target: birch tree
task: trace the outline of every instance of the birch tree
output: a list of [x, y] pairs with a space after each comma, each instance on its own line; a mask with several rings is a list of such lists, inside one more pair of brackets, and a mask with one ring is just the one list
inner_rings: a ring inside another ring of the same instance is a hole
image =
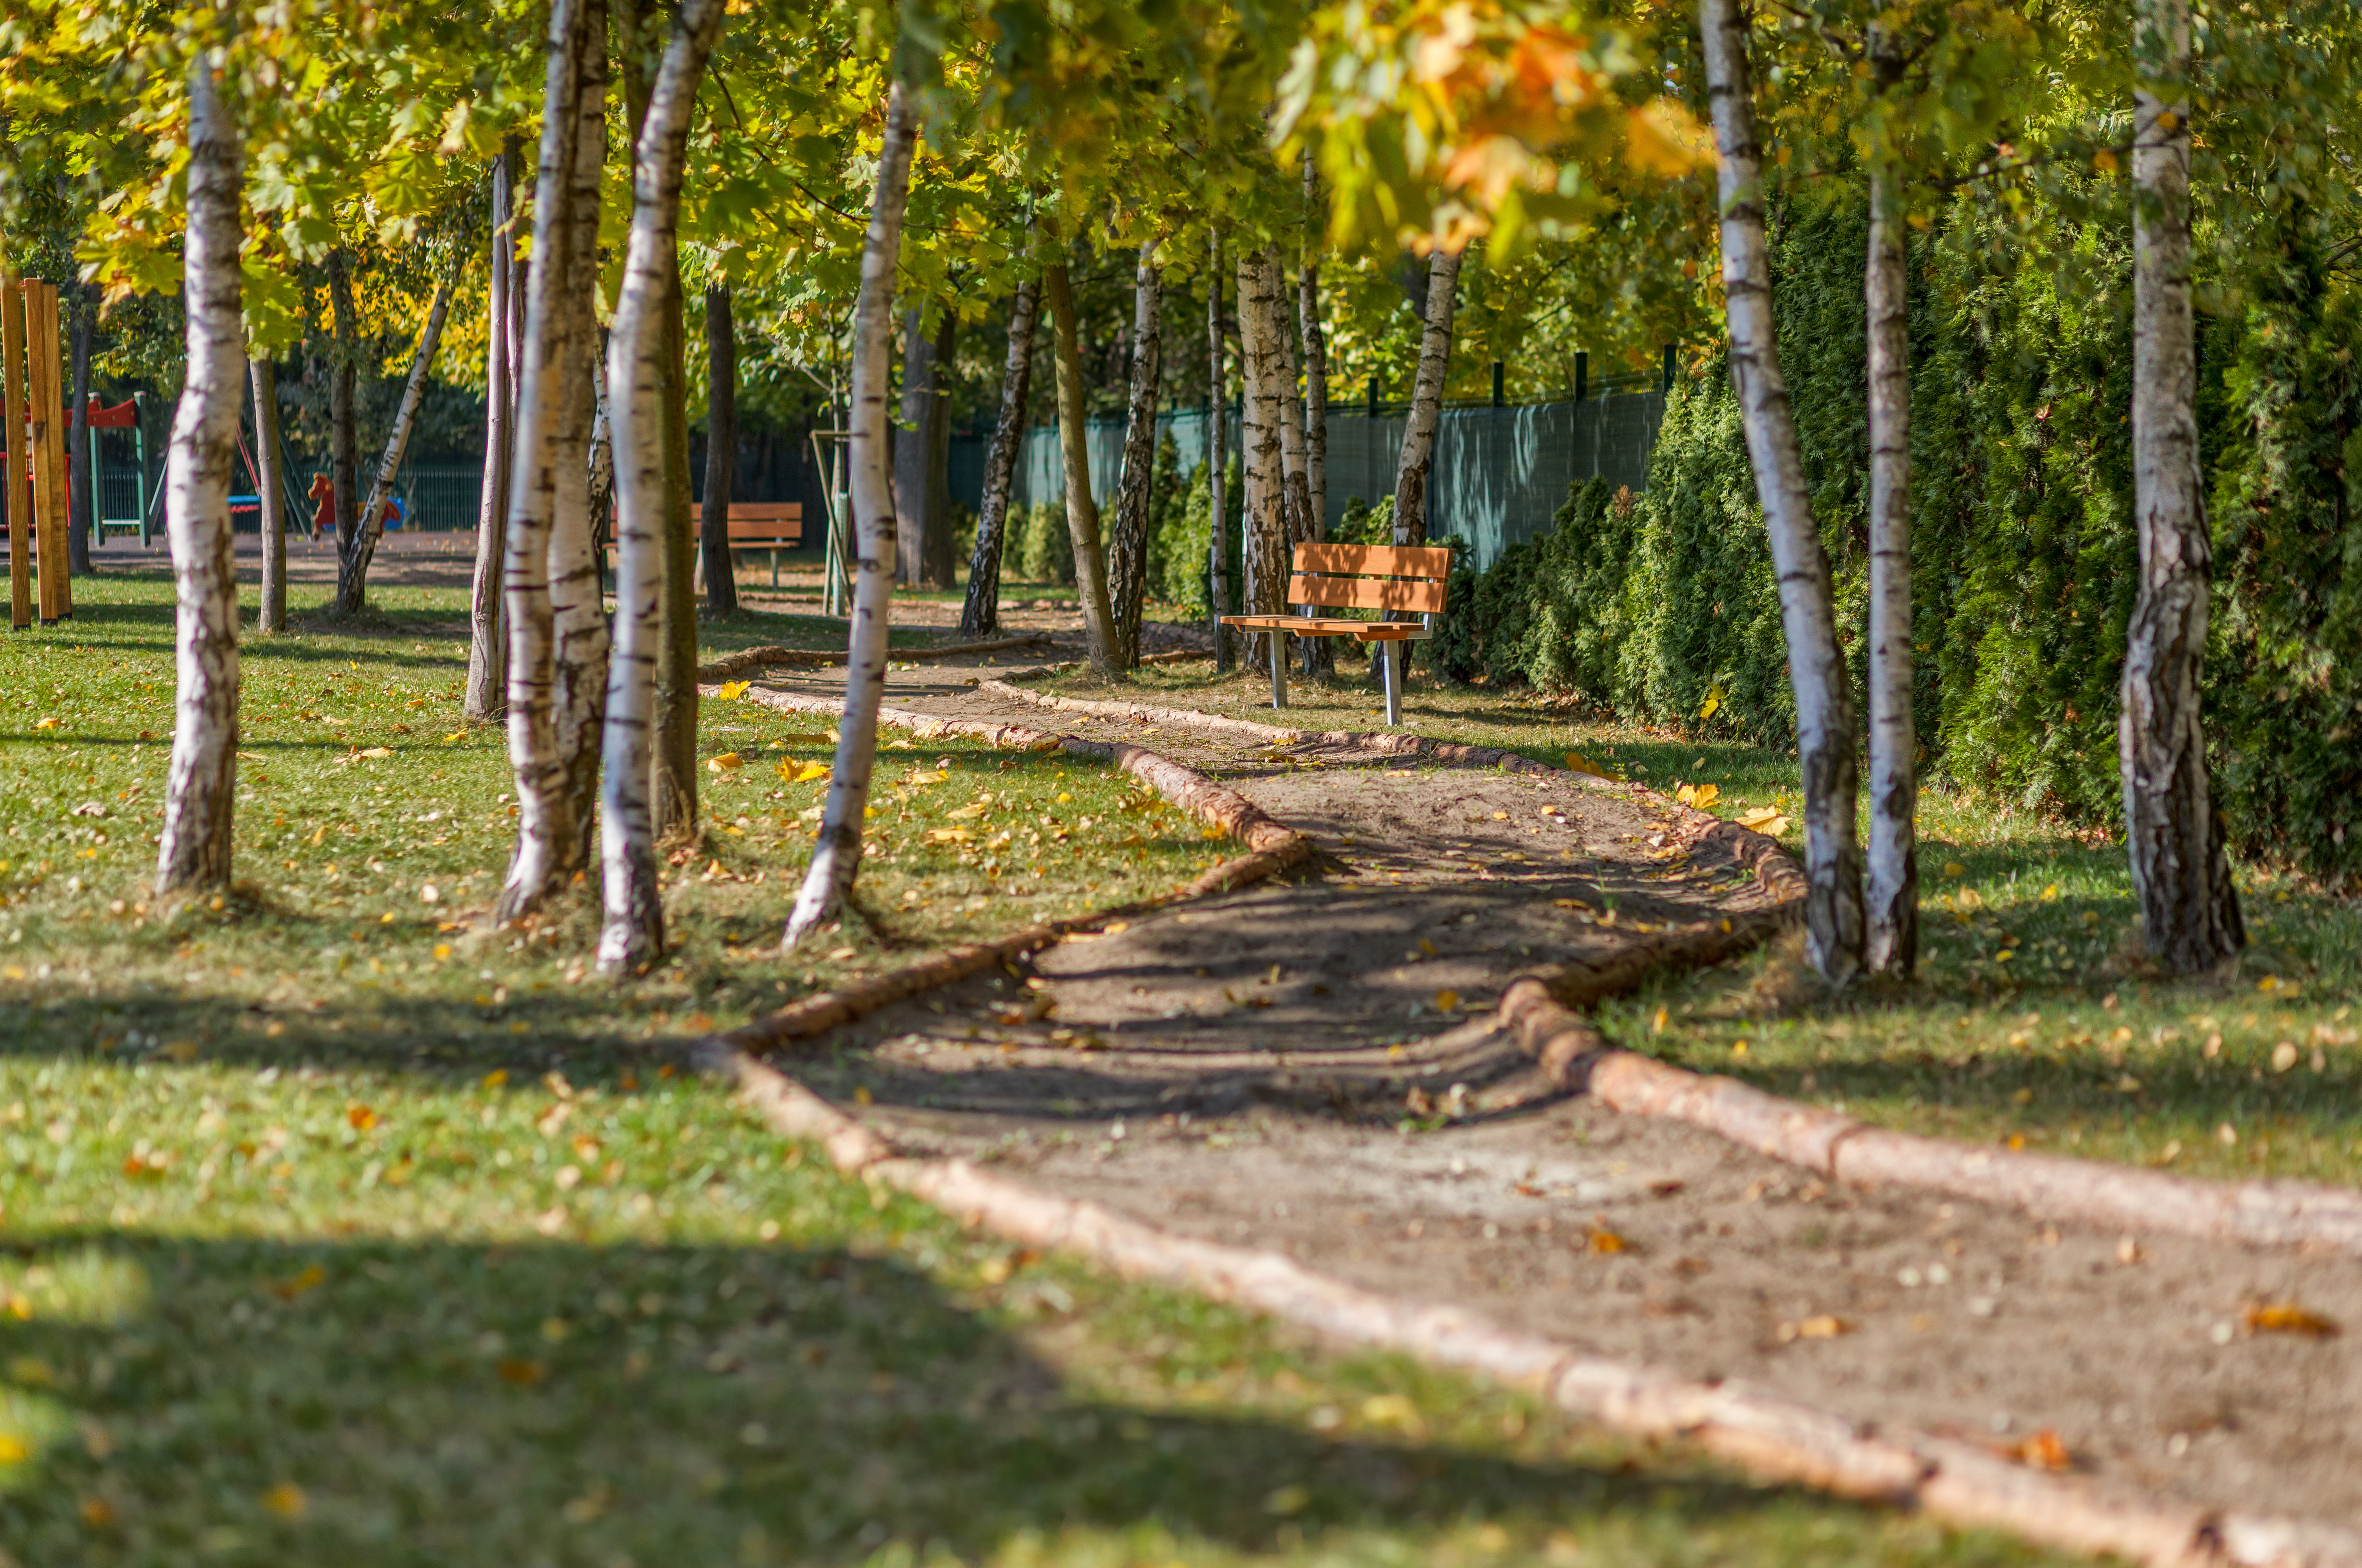
[[[1285, 613], [1287, 557], [1287, 523], [1280, 415], [1279, 347], [1275, 340], [1277, 271], [1267, 252], [1258, 249], [1242, 253], [1238, 263], [1239, 318], [1242, 382], [1242, 528], [1245, 547], [1246, 612], [1256, 615]], [[1265, 636], [1267, 657], [1285, 658], [1278, 633]]]
[[1854, 712], [1836, 630], [1830, 569], [1813, 518], [1792, 408], [1779, 360], [1772, 308], [1761, 172], [1744, 18], [1738, 0], [1699, 0], [1699, 24], [1719, 163], [1720, 233], [1731, 374], [1778, 579], [1805, 803], [1807, 957], [1824, 977], [1841, 984], [1859, 974], [1862, 963], [1863, 917], [1860, 856], [1856, 837], [1857, 763]]
[[501, 575], [509, 633], [507, 726], [518, 813], [517, 839], [494, 917], [510, 923], [542, 906], [579, 860], [584, 824], [575, 812], [557, 738], [550, 542], [564, 457], [568, 336], [579, 330], [579, 312], [569, 299], [574, 172], [584, 76], [603, 67], [603, 9], [596, 0], [553, 0], [524, 328], [519, 348], [515, 462]]
[[[1298, 320], [1302, 347], [1306, 476], [1314, 540], [1325, 538], [1327, 493], [1326, 474], [1328, 390], [1327, 347], [1319, 281], [1321, 237], [1326, 226], [1322, 218], [1320, 184], [1308, 148], [1304, 158], [1304, 192], [1307, 209], [1308, 246], [1299, 276]], [[1325, 649], [1330, 639], [1316, 639]]]
[[328, 396], [331, 449], [332, 514], [340, 548], [350, 537], [359, 502], [359, 458], [355, 404], [359, 325], [348, 253], [341, 248], [330, 252], [326, 264], [332, 318]]
[[1228, 674], [1234, 666], [1232, 637], [1220, 618], [1231, 611], [1227, 563], [1227, 385], [1221, 304], [1225, 274], [1220, 227], [1209, 225], [1207, 315], [1209, 367], [1209, 632], [1215, 641], [1217, 674]]
[[1157, 241], [1141, 247], [1135, 272], [1131, 377], [1115, 522], [1110, 539], [1109, 573], [1117, 660], [1127, 670], [1138, 663], [1144, 596], [1152, 473], [1154, 460], [1161, 356], [1162, 272], [1156, 259]]
[[2245, 944], [2244, 924], [2227, 861], [2224, 823], [2213, 800], [2200, 698], [2213, 562], [2203, 505], [2195, 403], [2196, 361], [2191, 285], [2190, 105], [2191, 25], [2188, 0], [2139, 0], [2135, 7], [2136, 71], [2132, 161], [2135, 292], [2131, 421], [2139, 569], [2121, 689], [2119, 747], [2129, 859], [2148, 953], [2177, 972], [2199, 975], [2223, 967]]
[[[1870, 815], [1865, 958], [1871, 971], [1909, 974], [1916, 964], [1917, 890], [1912, 572], [1909, 504], [1911, 424], [1905, 218], [1900, 161], [1892, 138], [1873, 132], [1869, 159], [1869, 226], [1865, 269], [1870, 496], [1871, 600], [1869, 612]], [[1867, 31], [1863, 59], [1879, 93], [1892, 92], [1903, 75], [1906, 59], [1889, 29], [1874, 22]]]
[[998, 421], [989, 451], [960, 625], [964, 637], [988, 637], [998, 630], [998, 592], [1007, 530], [1007, 519], [1017, 459], [1024, 440], [1040, 293], [1040, 279], [1031, 276], [1021, 282], [1010, 301], [1008, 339]]
[[154, 884], [159, 899], [230, 888], [238, 719], [238, 616], [228, 500], [246, 358], [243, 348], [240, 203], [244, 149], [236, 118], [215, 81], [208, 50], [199, 50], [189, 66], [188, 150], [183, 293], [186, 340], [185, 376], [172, 426], [168, 459], [166, 508], [176, 593], [176, 720]]
[[354, 525], [339, 538], [339, 573], [335, 612], [339, 616], [356, 615], [365, 607], [367, 575], [382, 526], [382, 516], [403, 460], [447, 315], [453, 287], [448, 278], [437, 285], [409, 370], [393, 425], [366, 501]]
[[1423, 546], [1428, 535], [1428, 497], [1450, 356], [1461, 254], [1440, 248], [1430, 252], [1420, 352], [1403, 442], [1399, 451], [1394, 501], [1394, 543], [1397, 546]]
[[516, 259], [513, 229], [514, 151], [507, 147], [492, 160], [490, 200], [491, 243], [487, 291], [487, 323], [485, 457], [469, 613], [470, 640], [469, 667], [463, 689], [463, 719], [471, 725], [491, 723], [502, 709], [506, 664], [501, 602], [502, 564], [513, 468], [513, 352], [511, 304]]
[[915, 133], [908, 89], [899, 70], [889, 88], [873, 202], [863, 247], [854, 324], [848, 447], [856, 556], [844, 701], [828, 795], [814, 853], [783, 936], [782, 949], [790, 950], [839, 912], [858, 869], [884, 683], [898, 537], [887, 469], [887, 400], [894, 283]]
[[249, 359], [249, 379], [255, 414], [257, 480], [261, 509], [261, 560], [258, 630], [269, 636], [285, 631], [287, 622], [285, 492], [280, 445], [280, 422], [274, 363], [266, 352]]
[[618, 486], [616, 606], [607, 691], [600, 818], [605, 916], [598, 950], [598, 966], [607, 973], [640, 970], [662, 955], [665, 941], [650, 778], [665, 525], [675, 488], [673, 464], [682, 458], [668, 440], [663, 405], [667, 378], [679, 365], [666, 307], [679, 291], [678, 222], [687, 140], [699, 83], [722, 27], [725, 0], [682, 0], [646, 106], [634, 159], [634, 204], [622, 286], [608, 352], [607, 374]]
[[1067, 267], [1062, 259], [1044, 269], [1043, 286], [1051, 305], [1059, 433], [1065, 480], [1065, 503], [1093, 673], [1104, 680], [1120, 679], [1123, 670], [1114, 641], [1113, 618], [1097, 507], [1091, 490], [1087, 434], [1087, 403], [1081, 380], [1075, 306]]
[[[552, 722], [558, 776], [576, 833], [555, 872], [568, 880], [588, 867], [590, 825], [596, 818], [611, 638], [596, 539], [604, 502], [596, 490], [598, 417], [604, 369], [594, 307], [605, 152], [608, 71], [605, 51], [594, 47], [584, 55], [574, 108], [574, 151], [568, 172], [567, 264], [574, 280], [556, 302], [569, 314], [559, 341], [559, 422], [552, 451], [556, 469], [546, 558], [552, 631]], [[587, 24], [594, 40], [606, 35], [605, 0], [590, 0]]]

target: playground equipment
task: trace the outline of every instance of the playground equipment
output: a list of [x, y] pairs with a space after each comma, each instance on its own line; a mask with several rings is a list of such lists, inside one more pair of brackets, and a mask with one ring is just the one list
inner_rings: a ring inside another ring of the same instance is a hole
[[19, 280], [0, 261], [0, 417], [5, 419], [7, 450], [0, 456], [0, 475], [5, 475], [5, 525], [9, 558], [11, 623], [16, 629], [31, 625], [36, 613], [44, 625], [72, 616], [67, 562], [66, 423], [61, 385], [58, 292], [54, 285], [36, 280]]
[[[143, 549], [149, 543], [149, 502], [140, 393], [135, 392], [130, 400], [112, 407], [102, 406], [94, 395], [86, 410], [86, 424], [91, 432], [88, 480], [94, 542], [102, 544], [110, 529], [138, 534]], [[104, 445], [110, 438], [120, 439], [116, 432], [127, 432], [130, 439], [131, 508], [127, 513], [110, 515], [110, 494]]]

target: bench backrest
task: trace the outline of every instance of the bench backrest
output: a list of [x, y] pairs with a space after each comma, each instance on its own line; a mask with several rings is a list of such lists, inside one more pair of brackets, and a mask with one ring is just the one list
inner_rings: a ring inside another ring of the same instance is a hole
[[795, 502], [731, 502], [727, 518], [728, 536], [734, 541], [742, 538], [770, 539], [800, 539], [801, 529], [801, 503]]
[[1443, 610], [1451, 550], [1439, 547], [1361, 546], [1309, 542], [1297, 547], [1288, 598], [1291, 603], [1326, 608], [1353, 608], [1392, 613], [1437, 613]]

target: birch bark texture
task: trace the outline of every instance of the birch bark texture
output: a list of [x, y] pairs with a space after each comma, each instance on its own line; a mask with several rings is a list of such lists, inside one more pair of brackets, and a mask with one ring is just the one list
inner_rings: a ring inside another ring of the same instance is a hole
[[1131, 669], [1138, 662], [1144, 597], [1151, 492], [1156, 442], [1156, 414], [1160, 392], [1162, 273], [1156, 259], [1156, 242], [1142, 245], [1136, 265], [1131, 366], [1127, 422], [1109, 558], [1109, 586], [1118, 659], [1122, 668]]
[[665, 532], [676, 496], [675, 463], [685, 459], [672, 440], [665, 404], [668, 377], [678, 378], [679, 347], [671, 317], [679, 298], [678, 219], [688, 136], [698, 86], [722, 27], [725, 0], [684, 0], [678, 10], [638, 135], [634, 161], [634, 203], [623, 280], [606, 360], [612, 431], [617, 459], [618, 526], [614, 628], [606, 696], [600, 815], [604, 916], [596, 961], [608, 973], [639, 972], [663, 955], [665, 940], [649, 761], [656, 718], [659, 597], [664, 589]]
[[2203, 974], [2222, 968], [2245, 944], [2244, 924], [2227, 862], [2224, 824], [2212, 796], [2202, 723], [2201, 686], [2211, 586], [2211, 546], [2203, 509], [2195, 400], [2195, 344], [2191, 288], [2190, 125], [2191, 19], [2188, 0], [2139, 0], [2135, 8], [2136, 71], [2132, 162], [2135, 293], [2131, 417], [2139, 573], [2122, 680], [2119, 744], [2128, 853], [2146, 946], [2152, 956], [2180, 974]]
[[1430, 254], [1420, 354], [1398, 463], [1394, 502], [1394, 543], [1397, 546], [1423, 546], [1428, 536], [1428, 502], [1452, 335], [1461, 254], [1439, 249]]
[[170, 436], [165, 503], [176, 591], [176, 716], [155, 880], [159, 899], [229, 889], [232, 880], [239, 681], [238, 616], [228, 501], [244, 377], [240, 212], [243, 144], [202, 50], [189, 71], [189, 134], [183, 286], [186, 346], [185, 378]]
[[328, 399], [331, 433], [332, 513], [340, 548], [349, 537], [359, 504], [359, 460], [355, 402], [359, 327], [357, 307], [353, 297], [348, 257], [343, 249], [331, 250], [326, 261], [329, 296], [334, 317]]
[[[1284, 613], [1289, 540], [1280, 407], [1280, 345], [1275, 341], [1277, 269], [1266, 250], [1242, 253], [1238, 264], [1239, 323], [1243, 393], [1242, 405], [1242, 521], [1247, 612], [1257, 615]], [[1277, 632], [1264, 635], [1264, 657], [1283, 660], [1286, 655]]]
[[[1292, 572], [1293, 547], [1319, 538], [1319, 520], [1311, 499], [1306, 407], [1299, 395], [1298, 335], [1289, 325], [1289, 293], [1286, 273], [1278, 267], [1276, 248], [1271, 252], [1274, 270], [1272, 339], [1279, 346], [1277, 405], [1281, 421], [1283, 472], [1289, 547], [1288, 570]], [[1301, 672], [1309, 679], [1333, 670], [1333, 646], [1328, 638], [1297, 638], [1296, 648]]]
[[[1319, 281], [1321, 237], [1326, 226], [1323, 195], [1308, 146], [1305, 155], [1305, 191], [1308, 234], [1306, 256], [1299, 276], [1298, 312], [1302, 353], [1306, 470], [1307, 487], [1310, 502], [1311, 536], [1315, 541], [1326, 538], [1326, 467], [1328, 394], [1327, 349]], [[1330, 639], [1317, 640], [1326, 648]]]
[[[559, 778], [577, 833], [552, 871], [568, 881], [588, 867], [590, 825], [595, 819], [611, 638], [596, 540], [598, 520], [609, 514], [595, 504], [592, 469], [603, 365], [595, 315], [608, 84], [606, 54], [594, 41], [584, 56], [578, 83], [565, 259], [569, 279], [557, 299], [570, 315], [562, 337], [560, 420], [553, 450], [556, 470], [547, 551], [552, 633], [552, 714]], [[606, 0], [586, 0], [586, 30], [593, 41], [607, 36]]]
[[1778, 358], [1770, 282], [1761, 170], [1743, 10], [1738, 0], [1699, 0], [1699, 21], [1718, 158], [1718, 191], [1729, 366], [1778, 581], [1789, 670], [1797, 716], [1797, 743], [1805, 799], [1807, 958], [1825, 979], [1842, 985], [1860, 975], [1863, 953], [1862, 867], [1856, 834], [1858, 772], [1854, 711], [1836, 629], [1830, 568], [1814, 521], [1791, 403]]
[[844, 700], [828, 794], [814, 853], [781, 941], [788, 951], [837, 915], [857, 873], [882, 701], [898, 539], [888, 471], [887, 403], [894, 283], [915, 136], [907, 84], [899, 72], [889, 88], [872, 210], [866, 231], [855, 313], [847, 447], [856, 548]]
[[1087, 433], [1087, 405], [1080, 375], [1076, 319], [1067, 266], [1060, 261], [1044, 269], [1043, 286], [1051, 306], [1054, 332], [1054, 358], [1065, 487], [1065, 504], [1075, 561], [1078, 595], [1082, 602], [1092, 672], [1103, 679], [1119, 679], [1124, 668], [1117, 660], [1107, 569], [1096, 502], [1091, 491]]
[[[1898, 157], [1882, 137], [1873, 146], [1869, 161], [1870, 208], [1865, 274], [1870, 486], [1869, 717], [1870, 800], [1865, 961], [1871, 972], [1908, 975], [1915, 966], [1918, 942], [1911, 521], [1909, 509], [1911, 414], [1909, 367], [1906, 221]], [[1900, 80], [1904, 61], [1884, 27], [1870, 28], [1866, 53], [1875, 80], [1884, 91]]]
[[502, 569], [513, 454], [513, 338], [511, 305], [515, 267], [513, 179], [516, 153], [513, 138], [492, 161], [489, 216], [491, 234], [487, 282], [487, 383], [484, 478], [480, 493], [476, 557], [471, 586], [469, 662], [463, 690], [463, 721], [470, 724], [489, 723], [502, 712], [506, 662], [501, 601]]
[[448, 311], [453, 287], [447, 279], [438, 285], [419, 338], [387, 445], [355, 525], [339, 539], [339, 582], [335, 613], [343, 617], [357, 614], [365, 607], [367, 576], [382, 527], [382, 516], [406, 449]]
[[960, 631], [967, 639], [988, 636], [998, 630], [998, 595], [1016, 461], [1024, 439], [1041, 286], [1039, 278], [1028, 278], [1020, 284], [1010, 301], [1008, 340], [998, 422], [988, 458], [977, 533], [964, 600]]
[[1209, 631], [1214, 639], [1217, 674], [1228, 674], [1234, 667], [1234, 649], [1230, 629], [1222, 624], [1221, 616], [1231, 613], [1227, 562], [1227, 377], [1221, 304], [1225, 273], [1220, 228], [1209, 225], [1207, 315], [1209, 366]]
[[565, 439], [567, 337], [578, 329], [579, 313], [565, 293], [571, 271], [566, 261], [574, 229], [568, 220], [583, 77], [594, 50], [603, 58], [605, 39], [590, 28], [594, 7], [584, 0], [554, 0], [550, 16], [542, 131], [536, 173], [531, 264], [526, 272], [524, 324], [516, 356], [519, 388], [513, 468], [501, 586], [508, 630], [506, 723], [519, 824], [511, 866], [493, 913], [497, 923], [509, 924], [537, 910], [562, 883], [561, 867], [578, 861], [584, 824], [574, 812], [557, 745], [555, 714], [554, 630], [549, 550]]
[[738, 606], [728, 531], [728, 514], [734, 487], [736, 347], [730, 291], [726, 282], [710, 282], [704, 296], [707, 356], [707, 447], [701, 514], [701, 543], [708, 607], [717, 613], [734, 613]]
[[271, 636], [287, 629], [285, 475], [281, 472], [280, 422], [274, 364], [267, 354], [249, 359], [249, 381], [254, 408], [257, 474], [261, 513], [260, 584], [258, 625], [259, 634]]

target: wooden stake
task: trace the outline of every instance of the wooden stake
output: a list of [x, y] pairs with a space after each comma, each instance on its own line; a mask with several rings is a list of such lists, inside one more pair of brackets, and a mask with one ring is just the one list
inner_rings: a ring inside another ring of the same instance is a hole
[[67, 502], [62, 448], [62, 406], [58, 299], [54, 285], [28, 279], [21, 286], [27, 320], [26, 340], [28, 363], [28, 466], [33, 482], [32, 541], [37, 567], [39, 615], [44, 625], [72, 615], [72, 602], [67, 582], [65, 528]]
[[31, 625], [33, 618], [31, 560], [32, 508], [27, 478], [29, 469], [27, 410], [22, 380], [24, 366], [24, 299], [12, 268], [0, 259], [0, 406], [5, 406], [6, 487], [5, 503], [0, 503], [0, 517], [9, 532], [11, 626], [18, 630]]

